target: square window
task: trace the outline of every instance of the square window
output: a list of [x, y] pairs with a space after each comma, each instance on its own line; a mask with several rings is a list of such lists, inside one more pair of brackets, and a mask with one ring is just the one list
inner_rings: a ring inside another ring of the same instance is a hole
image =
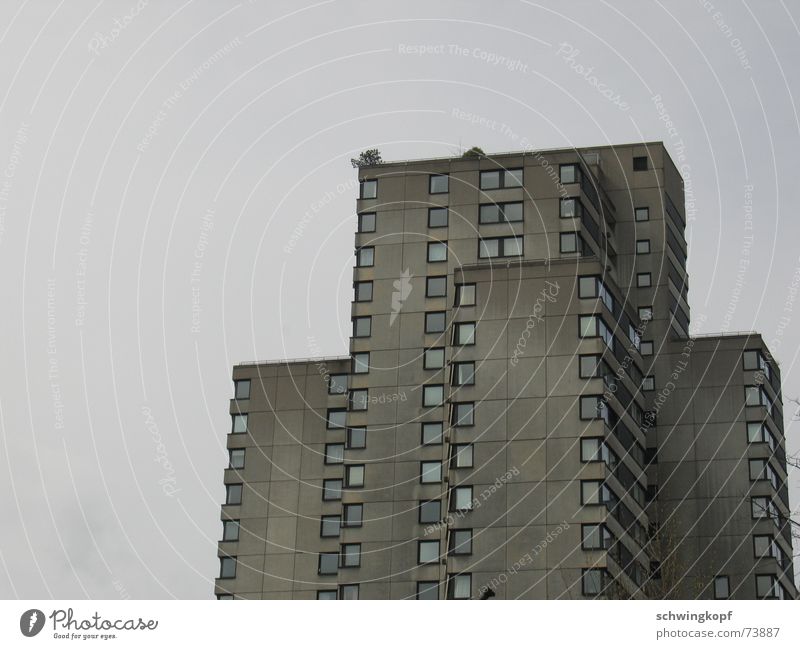
[[580, 400], [580, 418], [583, 420], [597, 419], [602, 418], [603, 403], [600, 396], [583, 396]]
[[328, 383], [328, 394], [344, 394], [347, 392], [348, 376], [347, 374], [330, 374]]
[[441, 462], [435, 461], [425, 461], [420, 463], [421, 468], [420, 471], [420, 480], [422, 484], [436, 483], [440, 483], [442, 476], [442, 467]]
[[248, 378], [243, 380], [234, 380], [235, 388], [235, 398], [238, 400], [245, 400], [250, 398], [250, 392], [251, 382]]
[[236, 578], [236, 557], [220, 557], [220, 578]]
[[758, 598], [765, 598], [769, 599], [777, 597], [776, 592], [776, 576], [769, 574], [765, 575], [756, 575], [756, 594]]
[[438, 562], [440, 554], [439, 549], [439, 541], [418, 541], [418, 563], [420, 564], [433, 563]]
[[370, 246], [359, 248], [356, 252], [357, 267], [370, 267], [374, 266], [374, 247]]
[[579, 298], [596, 298], [598, 295], [598, 278], [593, 276], [584, 276], [579, 277], [578, 292]]
[[476, 284], [460, 284], [456, 286], [456, 295], [455, 306], [474, 306], [476, 303]]
[[496, 239], [479, 239], [479, 258], [485, 258], [500, 257], [500, 239], [494, 238]]
[[759, 358], [760, 354], [757, 350], [746, 350], [743, 354], [743, 370], [756, 370], [760, 369], [760, 362]]
[[247, 433], [248, 418], [248, 414], [237, 414], [232, 416], [232, 433]]
[[466, 322], [462, 323], [456, 323], [454, 326], [454, 339], [453, 344], [462, 346], [475, 344], [475, 335], [476, 323], [472, 322]]
[[605, 526], [601, 524], [590, 524], [588, 525], [582, 525], [582, 549], [586, 550], [607, 549], [611, 546], [612, 536]]
[[560, 253], [575, 253], [580, 252], [579, 235], [575, 232], [565, 232], [560, 234]]
[[560, 184], [571, 184], [579, 182], [580, 176], [579, 166], [576, 164], [564, 164], [560, 166]]
[[363, 504], [345, 504], [343, 507], [343, 527], [361, 527], [363, 523]]
[[753, 538], [754, 558], [772, 557], [776, 555], [773, 549], [773, 537], [770, 535], [754, 535]]
[[369, 362], [370, 356], [369, 352], [358, 352], [352, 354], [352, 374], [364, 374], [369, 372]]
[[444, 174], [431, 174], [429, 177], [429, 193], [434, 194], [448, 193], [449, 189], [449, 176]]
[[234, 469], [243, 469], [245, 465], [245, 449], [230, 449], [229, 452], [229, 468]]
[[339, 561], [339, 557], [338, 553], [327, 552], [319, 554], [318, 563], [318, 575], [334, 575], [338, 573]]
[[649, 207], [639, 207], [635, 209], [635, 221], [640, 222], [649, 221]]
[[337, 590], [317, 590], [317, 600], [337, 600]]
[[421, 441], [422, 445], [438, 445], [442, 443], [443, 435], [443, 424], [440, 422], [423, 422], [421, 425]]
[[435, 523], [441, 521], [441, 502], [438, 500], [432, 500], [430, 501], [421, 501], [419, 505], [419, 523]]
[[714, 599], [728, 599], [730, 595], [729, 578], [728, 576], [716, 576], [714, 580]]
[[371, 302], [373, 298], [373, 285], [372, 281], [364, 281], [354, 283], [355, 297], [355, 302]]
[[601, 453], [602, 445], [602, 438], [581, 438], [581, 462], [599, 462], [604, 460]]
[[361, 316], [352, 318], [353, 326], [353, 337], [357, 338], [370, 337], [371, 335], [371, 316]]
[[462, 403], [454, 403], [452, 407], [452, 425], [456, 427], [470, 426], [474, 426], [474, 403], [470, 402], [464, 402]]
[[450, 542], [449, 553], [453, 555], [468, 555], [472, 554], [472, 538], [473, 534], [471, 529], [462, 529], [460, 530], [452, 530], [450, 534]]
[[579, 316], [579, 336], [583, 338], [597, 337], [598, 320], [596, 316], [592, 315]]
[[653, 355], [654, 351], [653, 341], [641, 341], [640, 346], [640, 352], [643, 357]]
[[369, 398], [368, 389], [358, 389], [356, 390], [350, 390], [349, 397], [349, 406], [351, 411], [366, 411], [368, 408]]
[[601, 569], [584, 569], [582, 575], [582, 594], [588, 596], [594, 596], [599, 595], [602, 593], [604, 586], [604, 571]]
[[358, 232], [363, 233], [376, 232], [376, 213], [372, 212], [358, 214]]
[[451, 511], [469, 511], [473, 509], [473, 490], [472, 486], [460, 486], [452, 489], [451, 506]]
[[354, 567], [360, 567], [361, 549], [361, 545], [358, 543], [348, 543], [346, 544], [342, 544], [341, 549], [341, 567], [345, 568]]
[[452, 446], [452, 459], [451, 466], [454, 468], [471, 468], [473, 465], [473, 444], [456, 444]]
[[648, 158], [645, 156], [637, 156], [633, 158], [633, 171], [646, 171], [648, 168]]
[[226, 487], [226, 498], [225, 505], [238, 505], [242, 503], [242, 498], [243, 484], [227, 484]]
[[339, 591], [340, 599], [345, 600], [359, 600], [359, 584], [348, 584], [346, 585], [341, 585]]
[[637, 287], [640, 288], [650, 287], [652, 281], [651, 277], [651, 273], [647, 272], [648, 273], [638, 273], [636, 277]]
[[336, 409], [328, 409], [327, 414], [327, 429], [345, 428], [347, 411], [343, 408], [338, 408]]
[[765, 480], [766, 459], [751, 459], [749, 462], [749, 477], [751, 481]]
[[441, 346], [436, 348], [429, 348], [424, 351], [424, 357], [423, 361], [424, 369], [441, 369], [444, 367], [445, 349]]
[[602, 504], [601, 497], [601, 493], [602, 481], [589, 480], [585, 481], [581, 481], [581, 505], [597, 505]]
[[452, 377], [452, 384], [455, 386], [475, 385], [475, 364], [472, 360], [468, 362], [459, 362], [453, 364]]
[[364, 486], [364, 481], [365, 469], [364, 465], [347, 465], [345, 468], [345, 486], [348, 488], [359, 488]]
[[653, 311], [652, 306], [647, 306], [643, 307], [638, 307], [638, 316], [641, 322], [651, 321], [653, 318]]
[[334, 444], [325, 444], [325, 451], [324, 464], [341, 464], [344, 460], [344, 444], [338, 443]]
[[480, 171], [480, 189], [484, 190], [487, 189], [496, 189], [501, 187], [501, 171], [499, 170]]
[[439, 312], [427, 312], [425, 315], [425, 333], [441, 333], [445, 331], [446, 317], [444, 310]]
[[447, 276], [435, 276], [426, 278], [426, 297], [442, 297], [447, 295]]
[[329, 516], [321, 516], [320, 533], [320, 537], [338, 537], [340, 534], [341, 517], [337, 515], [333, 515]]
[[471, 599], [471, 574], [466, 573], [449, 575], [448, 586], [448, 599]]
[[428, 385], [423, 387], [423, 407], [437, 407], [442, 405], [444, 398], [444, 390], [443, 385]]
[[427, 248], [427, 261], [430, 263], [446, 262], [448, 250], [446, 242], [429, 242]]
[[222, 541], [239, 541], [239, 529], [240, 529], [238, 520], [227, 520], [223, 522], [223, 534]]
[[373, 199], [377, 197], [377, 179], [369, 179], [365, 180], [360, 180], [360, 193], [359, 197], [362, 199]]
[[366, 448], [366, 427], [352, 427], [347, 429], [347, 449], [361, 449]]
[[649, 375], [644, 377], [642, 384], [642, 391], [651, 391], [655, 390], [655, 379], [653, 375]]
[[417, 584], [416, 600], [438, 600], [439, 596], [438, 592], [439, 588], [439, 583], [436, 581], [419, 581]]
[[562, 198], [560, 202], [560, 218], [573, 218], [581, 216], [583, 212], [581, 202], [576, 198]]
[[599, 364], [599, 356], [595, 355], [583, 355], [579, 357], [579, 374], [580, 378], [592, 378], [597, 376]]
[[433, 207], [428, 209], [428, 227], [431, 228], [448, 227], [448, 207]]
[[636, 240], [636, 254], [638, 255], [649, 254], [651, 251], [651, 245], [649, 239]]
[[327, 479], [323, 481], [323, 492], [322, 499], [325, 501], [330, 501], [341, 500], [342, 489], [343, 485], [341, 479]]
[[501, 240], [502, 248], [502, 257], [508, 257], [521, 256], [523, 253], [523, 239], [520, 237], [506, 237]]

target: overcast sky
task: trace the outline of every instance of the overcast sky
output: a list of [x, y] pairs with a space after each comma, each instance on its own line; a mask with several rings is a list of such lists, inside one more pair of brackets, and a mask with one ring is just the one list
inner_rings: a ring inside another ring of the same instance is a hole
[[[799, 315], [784, 310], [800, 260], [799, 176], [800, 7], [797, 2], [681, 1], [522, 1], [328, 2], [191, 0], [4, 1], [0, 37], [0, 285], [2, 289], [0, 400], [0, 521], [0, 596], [28, 598], [209, 598], [218, 566], [216, 558], [232, 364], [245, 360], [347, 353], [356, 177], [348, 159], [364, 148], [378, 147], [386, 160], [451, 155], [476, 144], [488, 152], [662, 140], [680, 163], [694, 202], [688, 229], [691, 310], [699, 332], [759, 330], [782, 366], [785, 396], [800, 396]], [[786, 403], [788, 451], [796, 452], [798, 428]], [[736, 282], [743, 249], [752, 234], [751, 263]], [[795, 505], [799, 476], [790, 473]]]

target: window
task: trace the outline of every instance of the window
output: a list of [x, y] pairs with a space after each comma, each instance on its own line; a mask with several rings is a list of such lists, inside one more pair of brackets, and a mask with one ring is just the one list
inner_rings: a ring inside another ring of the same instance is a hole
[[348, 374], [329, 374], [328, 391], [329, 394], [344, 394], [347, 392]]
[[439, 584], [437, 581], [419, 581], [417, 584], [416, 600], [438, 600], [439, 596], [438, 592]]
[[472, 538], [473, 534], [471, 529], [452, 530], [450, 534], [450, 542], [449, 553], [452, 555], [468, 555], [472, 554]]
[[433, 563], [438, 562], [440, 554], [439, 549], [439, 541], [418, 541], [418, 563], [420, 564]]
[[778, 583], [775, 575], [767, 574], [762, 574], [760, 575], [756, 575], [756, 594], [758, 598], [769, 599], [778, 598]]
[[352, 318], [353, 326], [353, 337], [358, 338], [368, 337], [371, 336], [371, 316], [361, 316]]
[[599, 462], [603, 461], [603, 456], [602, 452], [603, 446], [603, 438], [592, 437], [594, 438], [581, 438], [581, 462]]
[[451, 492], [451, 511], [469, 511], [473, 509], [473, 490], [472, 486], [460, 486], [452, 489]]
[[364, 486], [364, 479], [365, 469], [364, 465], [347, 465], [345, 468], [345, 486], [348, 488], [359, 488]]
[[768, 405], [769, 401], [765, 393], [761, 387], [757, 385], [749, 385], [745, 387], [745, 402], [747, 406], [753, 406]]
[[435, 276], [426, 278], [426, 297], [442, 297], [447, 295], [447, 276]]
[[442, 443], [443, 433], [443, 424], [440, 422], [423, 422], [421, 425], [421, 441], [422, 445], [438, 445]]
[[508, 222], [519, 222], [523, 221], [523, 205], [520, 201], [510, 203], [497, 203], [481, 204], [479, 207], [479, 224], [492, 224]]
[[243, 380], [234, 380], [235, 390], [235, 398], [238, 400], [245, 400], [250, 398], [250, 392], [251, 382], [248, 378]]
[[645, 322], [653, 320], [653, 310], [652, 306], [647, 306], [643, 307], [638, 307], [638, 316], [641, 322]]
[[595, 298], [598, 296], [598, 278], [593, 276], [580, 276], [578, 284], [578, 295], [580, 299]]
[[361, 545], [360, 543], [348, 543], [346, 544], [342, 544], [341, 549], [341, 568], [360, 567]]
[[478, 254], [480, 259], [491, 258], [497, 258], [522, 256], [523, 252], [523, 242], [522, 237], [512, 236], [508, 237], [488, 238], [479, 239], [479, 245]]
[[428, 227], [431, 228], [448, 227], [448, 207], [434, 207], [428, 209]]
[[226, 498], [225, 505], [238, 505], [242, 503], [242, 498], [243, 484], [227, 484], [226, 487]]
[[327, 479], [323, 481], [323, 490], [322, 499], [325, 501], [332, 501], [341, 500], [342, 489], [343, 485], [341, 479]]
[[356, 262], [357, 267], [370, 267], [374, 266], [374, 247], [370, 246], [366, 246], [358, 249], [356, 252]]
[[352, 427], [347, 429], [346, 445], [348, 449], [361, 449], [366, 448], [366, 427]]
[[473, 465], [473, 444], [456, 444], [452, 446], [452, 455], [451, 466], [454, 468], [471, 468]]
[[642, 288], [651, 287], [652, 283], [651, 273], [648, 272], [644, 273], [637, 273], [636, 280], [638, 288]]
[[637, 207], [634, 211], [635, 221], [640, 222], [649, 221], [649, 207]]
[[431, 174], [429, 177], [429, 193], [433, 194], [448, 193], [449, 189], [449, 176], [444, 174]]
[[773, 450], [778, 446], [767, 426], [762, 422], [747, 422], [748, 440], [749, 443], [768, 443]]
[[377, 179], [370, 179], [366, 180], [360, 180], [360, 191], [359, 198], [364, 199], [373, 199], [377, 197]]
[[453, 345], [475, 345], [475, 333], [476, 323], [472, 322], [465, 322], [463, 323], [456, 323], [454, 326], [454, 334]]
[[423, 386], [423, 407], [437, 407], [442, 405], [444, 398], [444, 390], [443, 385], [437, 384], [439, 385], [429, 385]]
[[334, 444], [326, 444], [325, 449], [324, 464], [341, 464], [344, 460], [344, 444], [338, 443]]
[[640, 346], [640, 352], [642, 356], [649, 356], [653, 355], [654, 351], [654, 345], [653, 341], [641, 341]]
[[633, 171], [646, 171], [648, 168], [648, 158], [645, 156], [640, 156], [636, 157], [633, 157]]
[[474, 385], [475, 381], [475, 364], [472, 360], [468, 362], [458, 362], [453, 364], [452, 377], [452, 385], [457, 386]]
[[373, 285], [372, 281], [364, 281], [354, 283], [355, 297], [355, 302], [371, 302], [373, 293]]
[[358, 214], [358, 232], [362, 233], [375, 232], [376, 230], [376, 213], [372, 212]]
[[247, 433], [248, 418], [248, 414], [237, 414], [232, 416], [232, 433]]
[[363, 523], [363, 504], [345, 504], [343, 507], [343, 521], [342, 523], [343, 527], [361, 527]]
[[730, 594], [729, 577], [725, 575], [715, 576], [714, 583], [714, 599], [728, 599]]
[[754, 535], [753, 540], [754, 558], [767, 558], [776, 557], [777, 554], [774, 545], [774, 537], [771, 535]]
[[435, 348], [429, 348], [424, 351], [423, 363], [424, 369], [440, 369], [444, 367], [444, 355], [445, 351], [443, 347], [439, 347]]
[[359, 584], [347, 584], [345, 585], [341, 585], [339, 589], [339, 593], [340, 599], [345, 600], [359, 600]]
[[455, 306], [459, 307], [462, 306], [474, 306], [476, 303], [476, 284], [458, 284], [456, 287], [456, 295]]
[[583, 420], [599, 419], [603, 418], [604, 404], [600, 396], [583, 396], [580, 400], [580, 418]]
[[233, 600], [234, 596], [231, 594], [219, 594], [216, 596], [217, 600]]
[[559, 169], [560, 173], [560, 184], [571, 184], [580, 182], [580, 172], [579, 165], [575, 164], [562, 164]]
[[337, 515], [321, 516], [320, 533], [320, 537], [337, 537], [340, 535], [341, 517]]
[[430, 501], [421, 501], [419, 505], [419, 523], [433, 523], [441, 521], [441, 504], [440, 500], [432, 500]]
[[593, 568], [591, 569], [584, 569], [582, 573], [582, 594], [586, 596], [596, 596], [602, 594], [605, 585], [604, 570]]
[[653, 375], [649, 375], [644, 377], [642, 384], [642, 391], [651, 391], [655, 390], [655, 379]]
[[777, 509], [771, 499], [766, 496], [753, 496], [751, 499], [751, 514], [753, 519], [770, 518], [777, 520], [779, 515]]
[[463, 402], [461, 403], [454, 403], [452, 407], [452, 417], [451, 422], [453, 426], [457, 427], [470, 426], [474, 426], [474, 403], [470, 402]]
[[225, 556], [227, 557], [220, 557], [220, 578], [236, 578], [236, 557]]
[[512, 188], [522, 186], [523, 174], [523, 169], [511, 169], [480, 171], [480, 189], [484, 190], [489, 189]]
[[240, 528], [238, 520], [227, 520], [223, 522], [223, 532], [222, 541], [239, 541], [239, 530]]
[[245, 449], [230, 449], [229, 452], [229, 468], [234, 469], [243, 469], [245, 465]]
[[369, 400], [368, 389], [357, 389], [355, 390], [350, 390], [349, 397], [349, 407], [351, 411], [367, 411]]
[[337, 600], [337, 590], [317, 590], [317, 600]]
[[594, 355], [581, 355], [579, 358], [579, 374], [580, 378], [592, 378], [598, 376], [599, 360], [600, 356]]
[[760, 350], [746, 350], [743, 355], [743, 370], [761, 370], [767, 379], [771, 379], [771, 368], [766, 358], [761, 354]]
[[360, 352], [352, 354], [352, 374], [363, 374], [369, 372], [369, 359], [370, 357], [369, 352]]
[[430, 483], [437, 483], [441, 482], [442, 470], [441, 462], [435, 461], [425, 461], [420, 463], [420, 481], [425, 484]]
[[607, 549], [611, 547], [612, 538], [611, 534], [603, 524], [590, 524], [588, 525], [582, 525], [582, 549], [587, 550]]
[[471, 599], [471, 574], [467, 573], [463, 573], [461, 574], [451, 574], [448, 579], [448, 599]]
[[765, 472], [767, 465], [767, 461], [764, 459], [751, 459], [749, 462], [749, 479], [753, 481], [765, 480]]
[[320, 553], [318, 559], [318, 575], [334, 575], [338, 573], [339, 561], [339, 557], [338, 553], [332, 552], [327, 552], [323, 553]]
[[343, 408], [338, 408], [336, 409], [328, 409], [327, 414], [327, 429], [343, 428], [345, 427], [347, 411]]
[[443, 262], [447, 261], [447, 252], [448, 254], [447, 242], [429, 242], [427, 248], [427, 262], [432, 263]]
[[598, 505], [603, 504], [602, 497], [602, 491], [603, 485], [602, 481], [596, 480], [586, 480], [581, 482], [581, 505]]
[[427, 312], [425, 315], [425, 333], [440, 333], [445, 331], [446, 316], [444, 311], [437, 312]]
[[560, 234], [560, 253], [580, 253], [582, 250], [582, 240], [580, 236], [577, 232], [564, 232]]
[[583, 213], [583, 208], [581, 202], [576, 198], [562, 198], [560, 202], [560, 218], [571, 218], [580, 217]]
[[649, 239], [642, 239], [636, 241], [636, 255], [650, 254], [651, 250], [651, 245]]

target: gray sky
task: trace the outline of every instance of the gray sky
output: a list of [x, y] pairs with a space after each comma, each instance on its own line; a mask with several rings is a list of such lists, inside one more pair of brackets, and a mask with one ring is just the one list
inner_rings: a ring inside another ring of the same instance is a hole
[[[799, 260], [798, 184], [800, 9], [797, 2], [551, 1], [301, 2], [190, 0], [72, 2], [4, 0], [0, 39], [0, 271], [2, 291], [0, 401], [0, 519], [0, 597], [203, 598], [211, 597], [216, 558], [232, 364], [245, 360], [347, 353], [355, 196], [350, 156], [377, 145], [386, 160], [448, 155], [477, 144], [487, 152], [664, 139], [693, 193], [689, 229], [690, 305], [699, 332], [760, 330], [782, 366], [785, 396], [800, 396], [799, 315], [783, 310]], [[743, 247], [752, 234], [751, 263], [736, 283]], [[789, 452], [797, 452], [797, 428], [786, 405]], [[797, 504], [797, 471], [789, 474]]]

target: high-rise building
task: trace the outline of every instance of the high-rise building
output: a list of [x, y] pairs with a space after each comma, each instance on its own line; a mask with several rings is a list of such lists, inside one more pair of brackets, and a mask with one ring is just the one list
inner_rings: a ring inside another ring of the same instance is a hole
[[387, 163], [361, 167], [349, 356], [235, 365], [232, 416], [217, 594], [220, 598], [374, 599], [517, 598], [795, 598], [779, 367], [757, 333], [691, 337], [683, 182], [662, 143], [639, 144]]

